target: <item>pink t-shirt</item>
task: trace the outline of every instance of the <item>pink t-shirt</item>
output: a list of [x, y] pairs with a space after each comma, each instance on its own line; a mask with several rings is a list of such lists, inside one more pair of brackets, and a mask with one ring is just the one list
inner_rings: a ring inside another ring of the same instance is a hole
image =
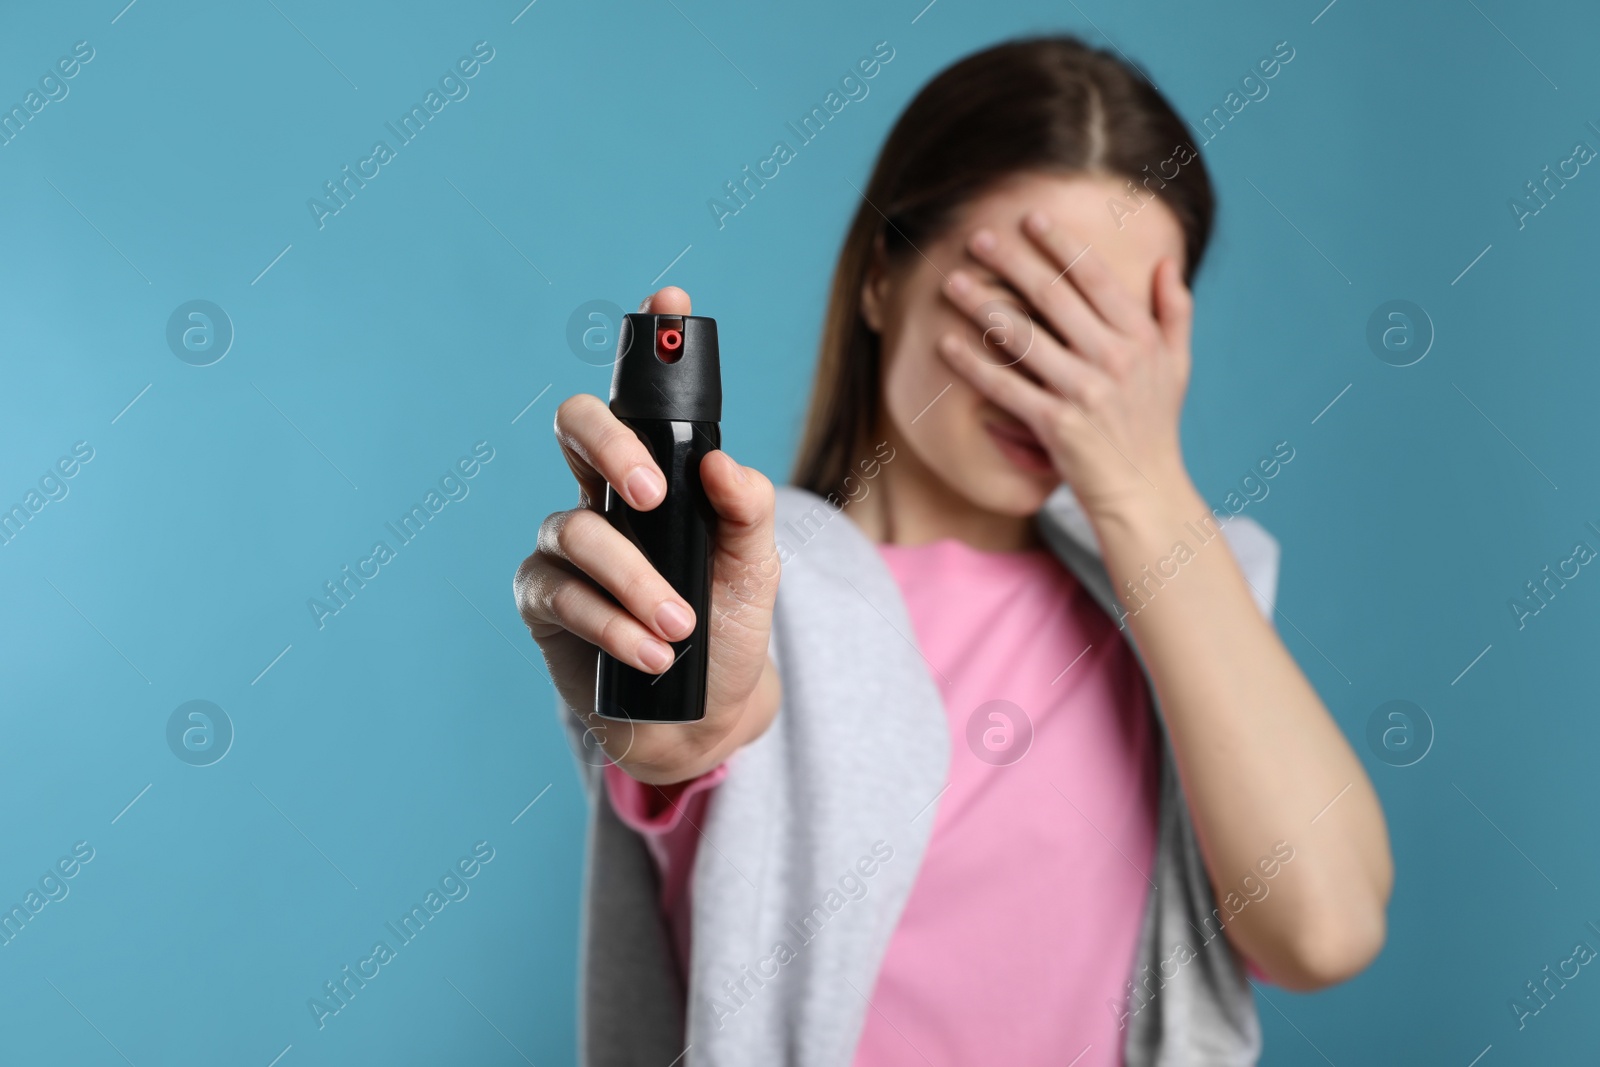
[[[952, 740], [948, 786], [927, 815], [935, 820], [926, 854], [876, 980], [854, 1067], [996, 1063], [1101, 1067], [1122, 1064], [1121, 1015], [1142, 925], [1156, 838], [1157, 752], [1143, 672], [1115, 623], [1049, 551], [988, 552], [946, 539], [918, 546], [878, 545], [901, 590], [919, 645], [944, 700]], [[639, 784], [615, 767], [605, 769], [610, 800], [624, 822], [645, 834], [662, 872], [663, 903], [681, 960], [688, 959], [689, 876], [708, 790], [726, 774], [725, 765], [694, 781], [665, 791]]]

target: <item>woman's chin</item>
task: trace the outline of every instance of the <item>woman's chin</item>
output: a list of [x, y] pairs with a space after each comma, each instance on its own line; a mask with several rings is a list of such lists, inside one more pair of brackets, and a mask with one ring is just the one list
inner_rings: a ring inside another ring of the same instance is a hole
[[1031, 515], [1039, 511], [1049, 497], [1062, 482], [1055, 473], [1023, 472], [1009, 465], [998, 466], [975, 477], [963, 494], [985, 510], [1004, 515], [1022, 517]]

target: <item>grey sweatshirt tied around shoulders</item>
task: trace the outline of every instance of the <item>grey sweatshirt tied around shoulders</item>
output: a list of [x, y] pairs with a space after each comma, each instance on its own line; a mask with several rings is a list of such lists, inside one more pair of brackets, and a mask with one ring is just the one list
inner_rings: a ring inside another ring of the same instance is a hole
[[[777, 538], [784, 561], [770, 647], [782, 680], [782, 702], [771, 729], [730, 758], [728, 777], [711, 792], [695, 859], [688, 989], [684, 990], [660, 906], [657, 874], [644, 840], [618, 820], [606, 797], [593, 744], [585, 746], [583, 725], [558, 701], [592, 804], [583, 914], [579, 1030], [582, 1062], [593, 1067], [666, 1067], [670, 1065], [848, 1067], [863, 1029], [875, 979], [926, 849], [951, 756], [950, 730], [940, 694], [919, 651], [900, 591], [873, 543], [842, 513], [808, 490], [782, 486], [777, 499]], [[1249, 1067], [1257, 1062], [1261, 1037], [1250, 986], [1219, 925], [1228, 912], [1218, 912], [1163, 727], [1157, 845], [1130, 995], [1104, 1008], [1120, 1019], [1127, 1067]], [[1047, 544], [1112, 618], [1121, 618], [1092, 528], [1065, 486], [1053, 495], [1036, 519]], [[1271, 619], [1278, 564], [1278, 543], [1255, 522], [1240, 515], [1220, 524], [1223, 538], [1254, 588], [1258, 607]], [[1196, 551], [1218, 527], [1200, 528], [1199, 516], [1188, 546]], [[1028, 877], [1024, 855], [1016, 872], [995, 872], [995, 878]]]

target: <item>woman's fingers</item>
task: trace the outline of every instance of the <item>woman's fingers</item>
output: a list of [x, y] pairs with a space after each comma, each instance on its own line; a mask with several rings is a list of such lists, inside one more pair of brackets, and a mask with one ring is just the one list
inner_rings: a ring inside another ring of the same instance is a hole
[[[554, 430], [565, 457], [581, 489], [580, 505], [598, 508], [608, 483], [636, 510], [651, 510], [665, 495], [665, 481], [657, 464], [638, 436], [612, 414], [605, 403], [592, 395], [580, 394], [569, 398], [557, 409]], [[644, 298], [639, 312], [687, 316], [692, 309], [689, 295], [678, 287], [668, 286]]]
[[1042, 211], [1035, 209], [1023, 221], [1023, 231], [1062, 272], [1062, 285], [1070, 283], [1082, 296], [1098, 317], [1119, 333], [1128, 336], [1136, 336], [1150, 325], [1150, 313], [1113, 273], [1109, 265], [1087, 244], [1056, 224]]
[[1012, 367], [995, 365], [980, 357], [954, 333], [943, 335], [938, 344], [938, 351], [950, 366], [980, 394], [1025, 423], [1038, 435], [1050, 417], [1052, 409], [1062, 401]]
[[1064, 279], [1064, 265], [1053, 264], [1033, 245], [1016, 233], [999, 234], [986, 227], [974, 232], [967, 245], [974, 259], [992, 271], [1007, 284], [1032, 308], [1043, 317], [1045, 323], [1062, 341], [1092, 360], [1099, 360], [1113, 339], [1111, 330], [1078, 290]]
[[551, 515], [540, 529], [538, 551], [555, 559], [564, 560], [610, 593], [626, 611], [668, 641], [681, 640], [693, 630], [695, 621], [692, 609], [645, 557], [638, 547], [595, 510], [581, 508]]
[[582, 491], [581, 506], [598, 507], [603, 499], [604, 486], [609, 483], [635, 510], [651, 510], [665, 495], [665, 479], [646, 446], [630, 428], [614, 416], [604, 402], [589, 394], [579, 394], [569, 398], [558, 407], [555, 418], [555, 431], [558, 441]]
[[675, 286], [667, 286], [648, 296], [640, 303], [639, 312], [672, 315], [687, 315], [691, 313], [691, 300], [687, 292]]
[[[541, 550], [528, 558], [519, 571], [515, 585], [520, 612], [536, 639], [544, 640], [557, 631], [567, 631], [589, 644], [600, 647], [619, 660], [650, 673], [660, 673], [673, 663], [673, 649], [630, 613], [609, 598], [584, 575]], [[572, 514], [595, 514], [583, 508]]]
[[945, 292], [951, 303], [972, 321], [975, 349], [986, 361], [1005, 366], [1014, 366], [1021, 363], [1033, 350], [1035, 341], [1043, 338], [1033, 319], [1009, 293], [997, 287], [982, 285], [967, 270], [955, 269], [948, 277]]
[[[999, 288], [980, 284], [963, 270], [952, 271], [947, 290], [950, 300], [971, 319], [974, 327], [973, 353], [980, 362], [999, 369], [1016, 367], [1063, 396], [1079, 399], [1085, 387], [1101, 376], [1089, 362], [1070, 348], [1064, 348], [1045, 331], [1034, 325], [1026, 311], [1015, 306]], [[995, 342], [994, 335], [1004, 335], [1002, 340]]]
[[[656, 674], [670, 665], [674, 656], [667, 642], [680, 641], [691, 633], [696, 622], [693, 611], [631, 541], [594, 509], [582, 507], [551, 515], [540, 529], [537, 551], [524, 564], [517, 581], [518, 603], [537, 639], [563, 629], [639, 668]], [[732, 570], [719, 575], [744, 591], [741, 601], [770, 608], [779, 573], [774, 531], [774, 487], [761, 472], [742, 466], [720, 450], [702, 459], [701, 475], [707, 496], [719, 517], [717, 541], [720, 567]]]

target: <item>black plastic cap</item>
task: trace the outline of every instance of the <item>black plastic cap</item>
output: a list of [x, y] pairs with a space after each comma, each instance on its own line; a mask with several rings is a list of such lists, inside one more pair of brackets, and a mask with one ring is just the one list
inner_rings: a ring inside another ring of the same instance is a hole
[[[609, 409], [620, 418], [720, 423], [722, 398], [716, 321], [711, 317], [632, 313], [626, 314], [620, 327]], [[665, 344], [678, 346], [669, 350], [660, 338], [668, 334]]]

